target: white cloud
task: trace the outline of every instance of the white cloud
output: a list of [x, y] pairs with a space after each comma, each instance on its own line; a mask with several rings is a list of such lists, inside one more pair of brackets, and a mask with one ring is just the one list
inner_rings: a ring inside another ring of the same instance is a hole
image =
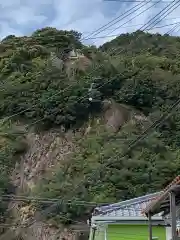
[[[14, 19], [14, 21], [18, 24], [22, 26], [29, 24], [30, 22], [37, 23], [43, 23], [43, 21], [45, 21], [47, 17], [39, 14], [35, 14], [34, 9], [31, 8], [27, 6], [21, 6], [17, 9], [12, 9], [9, 15], [8, 15], [4, 17], [8, 20], [11, 20], [13, 15]], [[20, 13], [21, 11], [21, 15]]]
[[22, 32], [10, 27], [8, 23], [6, 22], [1, 21], [0, 26], [0, 32], [1, 38], [5, 38], [7, 35], [11, 35], [12, 33], [12, 35], [21, 36], [24, 34], [20, 33]]
[[[0, 0], [0, 9], [1, 13], [0, 18], [0, 37], [2, 38], [6, 35], [13, 34], [20, 35], [30, 33], [28, 29], [34, 29], [47, 26], [47, 25], [55, 27], [59, 29], [74, 29], [86, 34], [100, 27], [108, 22], [118, 15], [122, 15], [124, 12], [138, 4], [134, 2], [134, 3], [130, 5], [117, 2], [109, 2], [101, 0], [29, 0], [22, 1], [18, 0]], [[134, 13], [130, 15], [123, 20], [113, 26], [109, 29], [98, 34], [97, 36], [116, 35], [121, 33], [130, 31], [131, 32], [136, 30], [141, 26], [139, 25], [145, 23], [165, 6], [169, 3], [162, 3], [147, 10], [145, 10], [154, 3], [148, 3], [135, 11], [134, 7]], [[99, 38], [85, 41], [86, 44], [94, 42], [98, 45], [108, 40], [111, 40], [113, 37]], [[167, 18], [178, 17], [179, 8], [178, 8], [170, 14]], [[152, 31], [158, 31], [163, 33], [168, 30], [173, 26], [168, 26], [170, 27], [153, 29]], [[165, 21], [160, 24], [168, 24], [176, 21], [180, 21], [180, 17], [179, 19], [173, 19]], [[114, 16], [111, 15], [113, 7], [115, 12]], [[132, 20], [130, 19], [136, 15], [140, 15]], [[144, 13], [140, 14], [142, 11], [146, 11]], [[128, 24], [125, 22], [129, 20]]]

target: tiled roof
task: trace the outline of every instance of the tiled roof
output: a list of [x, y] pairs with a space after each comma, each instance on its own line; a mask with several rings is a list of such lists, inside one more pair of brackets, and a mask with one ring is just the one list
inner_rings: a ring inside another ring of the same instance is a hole
[[[155, 192], [157, 193], [150, 194], [136, 198], [109, 205], [100, 207], [97, 207], [93, 215], [99, 216], [110, 217], [142, 217], [142, 209], [146, 208], [147, 205], [155, 198], [161, 194], [161, 192]], [[156, 215], [159, 216], [160, 216], [160, 214]]]
[[157, 205], [157, 202], [162, 200], [164, 194], [168, 193], [168, 189], [169, 190], [175, 185], [180, 185], [180, 175], [176, 177], [162, 192], [161, 190], [161, 194], [156, 197], [155, 199], [152, 199], [150, 203], [145, 207], [144, 208], [142, 212], [143, 213], [148, 213], [155, 205], [156, 203]]

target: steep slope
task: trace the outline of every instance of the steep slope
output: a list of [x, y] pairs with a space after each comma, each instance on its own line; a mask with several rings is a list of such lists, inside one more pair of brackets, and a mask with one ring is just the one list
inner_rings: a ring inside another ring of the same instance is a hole
[[[16, 189], [16, 193], [17, 197], [23, 195], [27, 196], [31, 196], [34, 189], [39, 181], [54, 174], [56, 168], [60, 168], [65, 162], [68, 163], [73, 152], [78, 150], [74, 138], [82, 134], [80, 133], [74, 133], [71, 131], [64, 133], [59, 129], [52, 129], [46, 132], [36, 133], [32, 129], [26, 136], [26, 141], [28, 144], [28, 149], [21, 157], [21, 161], [17, 162], [10, 179], [11, 179], [11, 183]], [[68, 229], [63, 227], [63, 225], [55, 225], [51, 223], [44, 223], [44, 217], [39, 210], [28, 201], [14, 201], [9, 198], [9, 204], [8, 208], [13, 219], [9, 223], [13, 225], [21, 226], [16, 228], [11, 228], [3, 235], [5, 239], [14, 239], [15, 235], [29, 240], [42, 239], [57, 239], [61, 237], [64, 237], [70, 240], [74, 238], [74, 234], [79, 232], [73, 232], [73, 226], [69, 227]], [[30, 225], [26, 228], [29, 223]]]
[[[157, 129], [152, 129], [151, 134], [134, 148], [129, 151], [129, 146], [143, 131], [146, 127], [165, 113], [179, 97], [180, 89], [180, 83], [179, 38], [147, 34], [140, 32], [123, 35], [98, 49], [84, 47], [80, 41], [80, 34], [73, 31], [68, 32], [50, 28], [35, 31], [30, 37], [21, 37], [9, 36], [0, 43], [0, 79], [2, 86], [0, 97], [0, 113], [2, 118], [11, 115], [16, 115], [10, 120], [4, 122], [13, 128], [17, 121], [21, 122], [21, 126], [26, 130], [23, 134], [27, 146], [20, 151], [14, 148], [14, 144], [21, 143], [20, 136], [16, 134], [16, 138], [8, 138], [8, 145], [2, 137], [1, 150], [5, 151], [1, 157], [0, 168], [5, 170], [5, 181], [0, 181], [1, 195], [9, 192], [8, 184], [12, 183], [21, 188], [15, 188], [16, 194], [30, 196], [48, 198], [60, 198], [63, 202], [43, 216], [43, 211], [48, 209], [51, 204], [24, 200], [19, 204], [7, 201], [2, 212], [3, 217], [8, 203], [14, 217], [11, 221], [7, 216], [2, 220], [12, 223], [27, 223], [37, 218], [37, 221], [28, 229], [19, 229], [24, 239], [32, 240], [39, 240], [43, 237], [48, 239], [59, 231], [64, 235], [64, 224], [71, 224], [75, 221], [86, 222], [93, 207], [92, 204], [78, 204], [78, 201], [91, 202], [98, 204], [122, 200], [159, 190], [180, 171], [179, 149], [180, 141], [180, 121], [179, 108]], [[75, 65], [78, 69], [72, 79], [67, 73], [66, 63], [73, 63], [68, 57], [72, 49], [79, 49], [89, 58], [79, 58]], [[121, 54], [117, 51], [112, 56], [108, 53], [111, 47], [124, 49]], [[0, 126], [7, 138], [7, 131], [4, 126]], [[70, 226], [68, 226], [68, 238], [73, 236], [73, 230], [69, 236]], [[104, 107], [106, 102], [109, 108]], [[57, 64], [64, 62], [62, 66]], [[139, 41], [135, 39], [140, 36]], [[91, 96], [92, 101], [88, 101]], [[132, 40], [133, 44], [129, 44]], [[70, 200], [70, 204], [66, 203]]]
[[117, 49], [117, 51], [113, 51], [113, 55], [118, 55], [120, 51], [122, 56], [124, 54], [132, 56], [133, 55], [146, 54], [150, 54], [155, 56], [171, 58], [171, 59], [175, 59], [179, 57], [180, 53], [180, 42], [179, 37], [174, 37], [167, 35], [167, 34], [163, 36], [160, 34], [155, 34], [145, 33], [141, 31], [137, 31], [132, 33], [123, 34], [111, 41], [106, 43], [102, 46], [101, 45], [100, 49], [107, 52], [111, 52], [110, 49], [115, 48], [113, 49]]
[[[21, 180], [24, 185], [28, 184], [27, 185], [29, 189], [33, 188], [38, 180], [38, 177], [42, 177], [44, 172], [45, 172], [61, 161], [65, 161], [66, 157], [68, 160], [68, 155], [72, 153], [75, 146], [72, 142], [73, 138], [72, 139], [73, 134], [71, 132], [72, 137], [68, 136], [70, 133], [66, 134], [62, 133], [59, 129], [55, 129], [47, 132], [38, 134], [32, 132], [27, 135], [27, 140], [29, 148], [27, 152], [23, 157], [23, 165], [17, 166], [14, 173], [15, 174], [12, 179], [16, 187], [17, 186], [21, 185]], [[22, 186], [23, 188], [27, 186]]]

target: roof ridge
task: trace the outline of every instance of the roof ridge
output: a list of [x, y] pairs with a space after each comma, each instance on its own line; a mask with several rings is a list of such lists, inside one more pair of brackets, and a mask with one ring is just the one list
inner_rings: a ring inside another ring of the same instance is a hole
[[97, 207], [94, 209], [97, 210], [102, 211], [104, 215], [105, 214], [113, 211], [115, 211], [123, 207], [129, 206], [130, 205], [134, 205], [138, 203], [138, 202], [140, 203], [153, 200], [154, 199], [156, 199], [157, 195], [159, 195], [162, 193], [160, 192], [156, 192], [154, 193], [147, 194], [143, 196], [142, 196], [127, 200], [116, 203], [103, 206]]
[[169, 190], [173, 185], [180, 184], [180, 175], [179, 175], [173, 179], [170, 183], [170, 184], [167, 185], [160, 193], [156, 198], [151, 201], [147, 207], [142, 210], [142, 214], [146, 214], [144, 213], [153, 206], [155, 202], [159, 200], [165, 192]]

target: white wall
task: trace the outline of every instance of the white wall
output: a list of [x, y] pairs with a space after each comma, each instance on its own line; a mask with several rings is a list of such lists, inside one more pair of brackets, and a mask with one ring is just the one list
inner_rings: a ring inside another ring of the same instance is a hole
[[169, 226], [167, 227], [166, 228], [166, 240], [171, 240], [172, 236], [171, 231], [171, 227]]

